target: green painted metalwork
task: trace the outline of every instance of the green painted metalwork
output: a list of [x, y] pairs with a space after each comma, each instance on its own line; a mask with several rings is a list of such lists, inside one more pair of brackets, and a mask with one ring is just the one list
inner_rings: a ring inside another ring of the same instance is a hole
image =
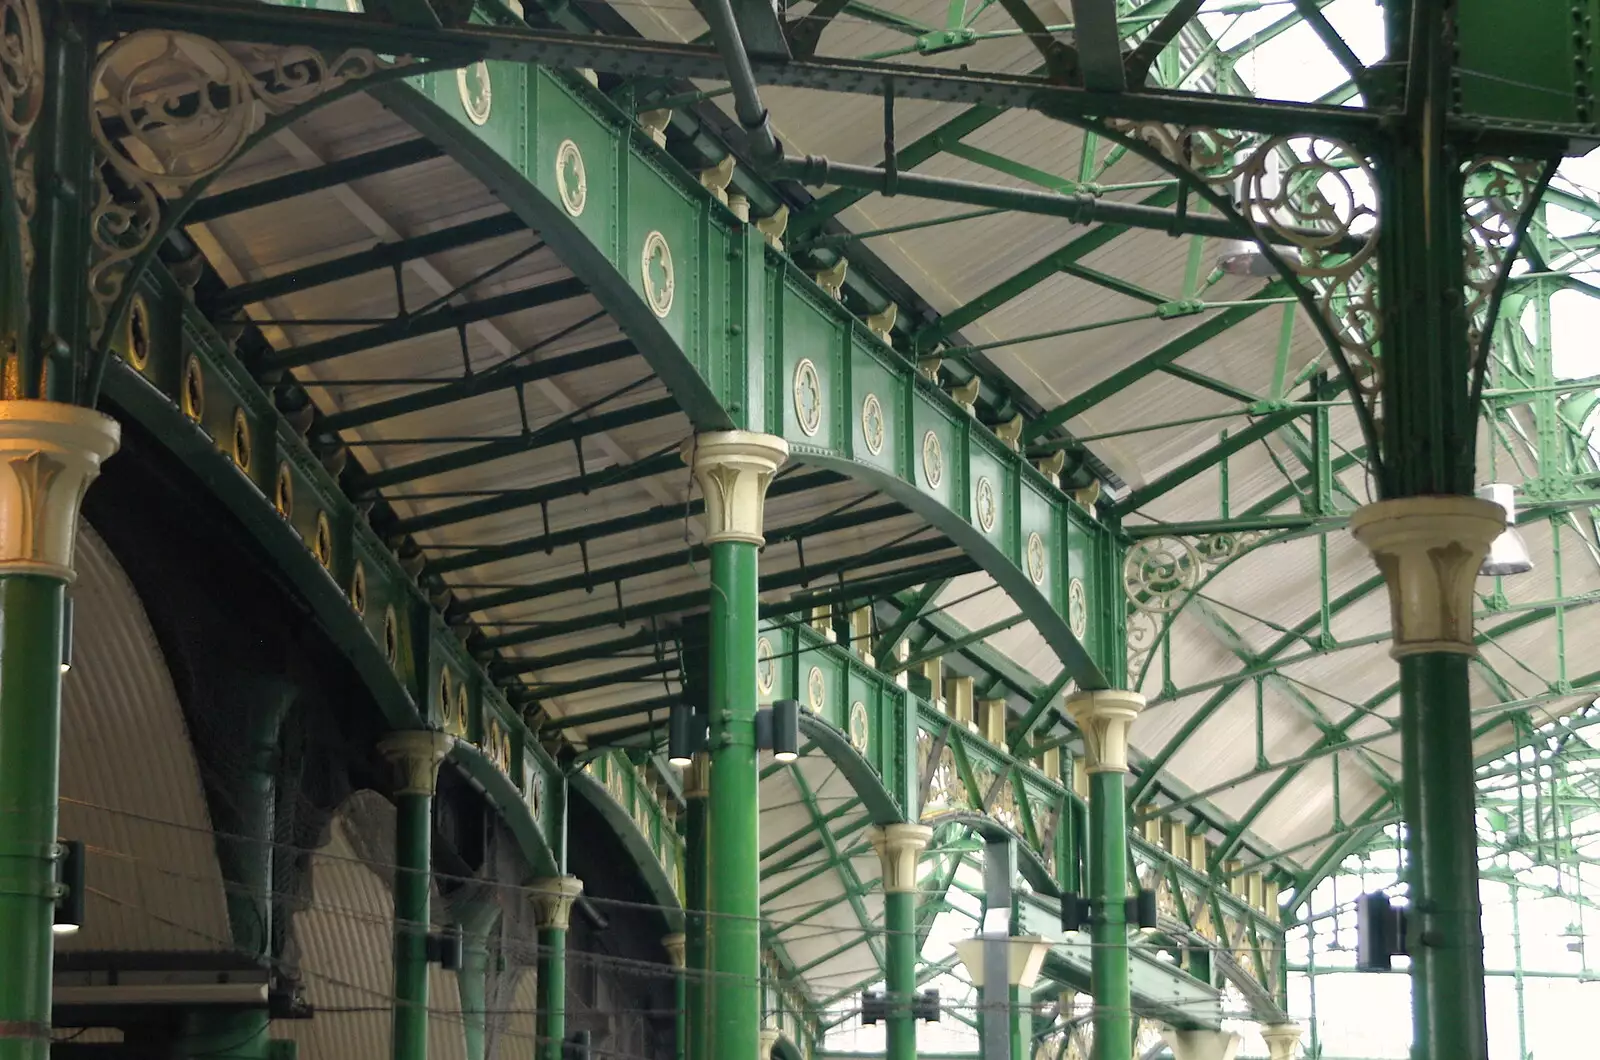
[[559, 771], [478, 664], [467, 655], [455, 631], [444, 622], [317, 459], [178, 286], [157, 269], [144, 277], [131, 304], [151, 336], [148, 359], [136, 370], [126, 359], [126, 335], [113, 344], [114, 360], [106, 376], [106, 396], [118, 412], [136, 422], [191, 469], [296, 584], [316, 618], [371, 691], [390, 728], [430, 726], [459, 737], [450, 761], [478, 784], [511, 829], [535, 873], [555, 871], [548, 840], [560, 824], [544, 792], [559, 780]]
[[0, 706], [5, 718], [4, 740], [0, 740], [0, 850], [6, 853], [5, 885], [0, 890], [0, 938], [6, 939], [7, 960], [0, 962], [0, 1048], [4, 1060], [45, 1060], [49, 1052], [56, 845], [62, 611], [64, 586], [60, 579], [31, 574], [8, 574], [0, 579]]
[[393, 1060], [425, 1060], [427, 1055], [429, 1004], [427, 939], [431, 930], [430, 895], [432, 884], [432, 793], [403, 791], [396, 794], [393, 979], [392, 1051]]
[[707, 1017], [708, 1055], [716, 1060], [745, 1060], [759, 1049], [760, 904], [759, 855], [759, 797], [755, 721], [757, 692], [757, 547], [747, 541], [719, 541], [712, 544], [707, 709], [711, 726], [706, 828], [708, 856], [707, 920]]
[[[1137, 946], [1131, 948], [1131, 985], [1126, 1001], [1141, 1018], [1156, 1019], [1181, 1028], [1219, 1027], [1223, 1012], [1219, 990], [1156, 958], [1149, 947]], [[1042, 971], [1045, 977], [1080, 990], [1091, 989], [1093, 943], [1081, 933], [1066, 936], [1061, 932], [1058, 913], [1053, 903], [1034, 895], [1022, 894], [1018, 896], [1017, 913], [1020, 932], [1045, 938], [1053, 946]]]
[[1094, 1060], [1117, 1060], [1132, 1053], [1133, 1039], [1128, 930], [1126, 919], [1128, 844], [1123, 771], [1111, 770], [1090, 773], [1088, 891], [1093, 911], [1090, 991], [1095, 996], [1094, 1033]]
[[569, 789], [583, 794], [615, 830], [639, 871], [647, 889], [665, 921], [664, 933], [684, 931], [683, 906], [685, 858], [683, 841], [644, 774], [646, 767], [632, 765], [625, 754], [613, 751], [587, 760], [582, 770], [569, 777]]
[[[1077, 577], [1093, 598], [1103, 591], [1088, 557], [1108, 543], [1103, 528], [888, 348], [787, 260], [642, 139], [633, 123], [576, 77], [493, 62], [487, 66], [498, 92], [521, 102], [479, 127], [467, 120], [452, 78], [427, 76], [413, 89], [378, 89], [384, 101], [484, 180], [557, 251], [626, 329], [700, 429], [745, 426], [784, 436], [796, 458], [861, 479], [921, 515], [992, 573], [1059, 653], [1082, 687], [1102, 687], [1107, 660], [1097, 647], [1074, 636], [1066, 617], [1068, 582]], [[586, 195], [577, 215], [563, 200], [556, 158], [568, 142], [583, 161]]]

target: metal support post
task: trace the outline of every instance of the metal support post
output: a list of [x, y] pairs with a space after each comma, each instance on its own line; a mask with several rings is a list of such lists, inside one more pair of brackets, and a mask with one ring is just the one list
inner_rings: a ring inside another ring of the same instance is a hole
[[114, 421], [88, 409], [46, 401], [0, 401], [0, 462], [13, 472], [0, 479], [0, 1060], [45, 1060], [50, 1050], [53, 913], [59, 890], [56, 880], [61, 665], [64, 585], [72, 578], [75, 534], [82, 495], [119, 443], [119, 428]]
[[[235, 949], [267, 966], [272, 961], [274, 833], [280, 727], [296, 693], [295, 687], [277, 676], [243, 672], [232, 676], [229, 685], [244, 732], [236, 785], [214, 799], [213, 812], [218, 858], [223, 877], [228, 882], [227, 903]], [[219, 1057], [264, 1060], [270, 1052], [269, 1013], [264, 1009], [225, 1011], [203, 1006], [184, 1014], [180, 1036], [180, 1054], [187, 1057]]]
[[868, 836], [879, 856], [884, 895], [885, 952], [885, 980], [888, 1015], [886, 1022], [886, 1060], [916, 1060], [916, 1022], [914, 1004], [917, 982], [917, 934], [916, 915], [919, 856], [931, 840], [932, 828], [923, 825], [904, 823], [875, 827]]
[[443, 733], [417, 730], [391, 734], [378, 744], [380, 752], [395, 766], [397, 778], [395, 852], [392, 1053], [394, 1060], [426, 1060], [428, 1028], [428, 971], [427, 938], [431, 925], [431, 874], [432, 804], [438, 766], [453, 745], [453, 739]]
[[787, 457], [787, 445], [779, 438], [740, 431], [699, 434], [683, 450], [704, 497], [711, 584], [709, 619], [708, 705], [710, 726], [710, 778], [706, 825], [708, 858], [706, 947], [708, 968], [706, 1040], [708, 1060], [748, 1060], [759, 1053], [761, 1028], [759, 780], [755, 729], [758, 562], [765, 494], [774, 474]]
[[985, 909], [981, 927], [982, 949], [982, 984], [980, 988], [979, 1026], [980, 1050], [983, 1060], [1012, 1060], [1014, 995], [1010, 987], [1011, 935], [1015, 918], [1012, 885], [1016, 870], [1014, 846], [1008, 839], [986, 842], [984, 857]]
[[686, 956], [686, 934], [674, 933], [663, 937], [662, 943], [668, 954], [669, 961], [674, 970], [674, 999], [675, 1013], [674, 1060], [687, 1060], [687, 1005], [685, 972]]
[[1406, 106], [1373, 153], [1382, 230], [1376, 264], [1383, 287], [1380, 488], [1384, 499], [1359, 509], [1350, 520], [1351, 533], [1372, 552], [1390, 590], [1394, 656], [1399, 662], [1403, 816], [1407, 824], [1405, 877], [1412, 910], [1409, 945], [1413, 1006], [1413, 1060], [1486, 1060], [1487, 1045], [1468, 662], [1477, 653], [1473, 632], [1474, 583], [1484, 556], [1504, 527], [1503, 510], [1473, 497], [1478, 410], [1473, 402], [1474, 348], [1464, 296], [1468, 277], [1463, 236], [1466, 157], [1445, 131], [1453, 102], [1455, 5], [1449, 0], [1414, 0], [1409, 4], [1387, 4], [1389, 65], [1406, 83], [1394, 86]]
[[495, 901], [480, 899], [469, 904], [459, 918], [458, 924], [462, 940], [462, 962], [457, 977], [466, 1054], [466, 1060], [487, 1060], [487, 989], [490, 964], [489, 937], [499, 919], [500, 907]]
[[692, 764], [684, 770], [683, 787], [687, 808], [685, 818], [685, 901], [686, 923], [685, 969], [680, 978], [684, 998], [682, 1024], [688, 1060], [707, 1060], [709, 1053], [707, 1046], [705, 1016], [706, 1009], [707, 955], [705, 914], [707, 885], [707, 853], [706, 814], [709, 789], [709, 761], [704, 752], [695, 753]]
[[1130, 1060], [1133, 1044], [1130, 968], [1125, 903], [1128, 891], [1128, 857], [1125, 782], [1128, 771], [1128, 731], [1145, 703], [1143, 696], [1131, 691], [1107, 690], [1073, 693], [1065, 704], [1083, 739], [1090, 782], [1089, 833], [1089, 895], [1092, 911], [1091, 991], [1094, 998], [1094, 1060]]
[[536, 1060], [562, 1060], [566, 1032], [565, 1022], [567, 935], [569, 930], [571, 908], [582, 890], [582, 881], [572, 876], [561, 876], [530, 882], [530, 896], [534, 904], [538, 931], [538, 1007]]

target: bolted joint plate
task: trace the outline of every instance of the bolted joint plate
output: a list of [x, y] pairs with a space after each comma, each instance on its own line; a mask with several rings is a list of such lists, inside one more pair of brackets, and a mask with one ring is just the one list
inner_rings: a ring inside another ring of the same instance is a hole
[[883, 889], [886, 893], [898, 893], [911, 892], [917, 889], [917, 863], [922, 852], [929, 844], [933, 831], [930, 826], [908, 823], [897, 823], [873, 827], [868, 834], [869, 841], [880, 858]]
[[704, 497], [708, 543], [740, 542], [762, 545], [764, 499], [775, 473], [788, 457], [788, 444], [776, 436], [743, 431], [700, 433], [684, 443], [682, 457], [689, 464]]
[[1128, 733], [1134, 720], [1144, 708], [1146, 700], [1140, 693], [1123, 690], [1077, 691], [1066, 698], [1065, 706], [1084, 740], [1089, 772], [1128, 772]]
[[1397, 659], [1416, 654], [1440, 652], [1477, 655], [1473, 634], [1473, 590], [1479, 569], [1493, 542], [1506, 528], [1505, 510], [1493, 502], [1465, 496], [1423, 496], [1382, 501], [1359, 508], [1350, 518], [1349, 527], [1355, 539], [1370, 551], [1389, 589], [1393, 638], [1390, 655]]
[[36, 400], [0, 400], [0, 557], [0, 573], [33, 574], [72, 580], [76, 528], [82, 499], [104, 461], [116, 452], [120, 441], [120, 427], [113, 419], [87, 408], [59, 402]]

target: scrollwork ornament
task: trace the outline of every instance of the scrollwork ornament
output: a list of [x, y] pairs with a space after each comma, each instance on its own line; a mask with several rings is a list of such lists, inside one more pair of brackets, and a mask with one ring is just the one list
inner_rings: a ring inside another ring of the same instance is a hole
[[40, 12], [35, 0], [0, 0], [0, 128], [4, 129], [6, 158], [17, 215], [20, 263], [25, 271], [31, 270], [34, 258], [31, 236], [31, 222], [37, 201], [33, 153], [30, 136], [42, 110], [44, 95], [44, 42]]
[[1507, 255], [1512, 249], [1521, 220], [1539, 183], [1538, 167], [1535, 163], [1499, 157], [1482, 157], [1470, 162], [1463, 171], [1463, 215], [1464, 221], [1463, 248], [1466, 283], [1465, 299], [1473, 347], [1479, 343], [1483, 321]]
[[115, 171], [122, 187], [114, 194], [102, 179], [91, 221], [96, 256], [89, 273], [90, 293], [103, 312], [120, 297], [129, 265], [148, 245], [161, 226], [160, 199], [180, 196], [197, 182], [215, 177], [235, 159], [269, 118], [295, 110], [346, 84], [410, 62], [406, 57], [387, 59], [361, 47], [330, 54], [309, 46], [229, 46], [194, 34], [165, 30], [142, 30], [122, 36], [103, 51], [90, 78], [97, 119], [90, 124], [98, 154]]
[[1123, 570], [1125, 593], [1138, 611], [1166, 613], [1180, 608], [1199, 583], [1202, 572], [1202, 556], [1186, 539], [1175, 537], [1154, 537], [1141, 540], [1129, 549], [1125, 557]]

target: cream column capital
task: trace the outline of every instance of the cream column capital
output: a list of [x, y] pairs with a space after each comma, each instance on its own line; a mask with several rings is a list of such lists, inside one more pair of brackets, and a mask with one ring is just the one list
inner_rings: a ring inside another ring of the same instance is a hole
[[104, 461], [116, 452], [121, 440], [118, 422], [89, 408], [58, 402], [38, 400], [0, 400], [0, 511], [0, 573], [42, 575], [68, 581], [72, 580], [75, 537], [81, 502]]
[[447, 734], [432, 730], [409, 730], [390, 734], [378, 743], [378, 749], [396, 769], [396, 794], [430, 796], [434, 794], [438, 766], [454, 747], [455, 739]]
[[1166, 1026], [1160, 1033], [1171, 1049], [1174, 1060], [1233, 1060], [1241, 1043], [1241, 1035], [1230, 1031], [1195, 1029], [1181, 1030]]
[[1140, 693], [1124, 690], [1075, 691], [1065, 699], [1065, 706], [1083, 737], [1089, 772], [1128, 772], [1128, 734], [1132, 723], [1145, 706], [1145, 697]]
[[782, 438], [746, 431], [724, 431], [698, 434], [684, 443], [682, 456], [691, 466], [704, 498], [708, 543], [731, 542], [763, 544], [763, 508], [767, 490], [777, 470], [788, 458], [788, 445]]
[[880, 858], [883, 889], [886, 893], [901, 893], [914, 892], [917, 888], [917, 866], [920, 855], [930, 842], [933, 830], [928, 826], [912, 823], [895, 823], [873, 827], [868, 834], [869, 841]]
[[773, 1028], [764, 1027], [760, 1029], [759, 1050], [759, 1060], [771, 1060], [775, 1046], [780, 1036], [780, 1030]]
[[1261, 1034], [1268, 1048], [1270, 1060], [1293, 1060], [1301, 1040], [1304, 1028], [1293, 1022], [1280, 1024], [1266, 1025], [1261, 1028]]
[[1381, 501], [1358, 508], [1348, 520], [1352, 535], [1371, 552], [1389, 590], [1393, 639], [1390, 655], [1397, 659], [1420, 653], [1447, 652], [1477, 656], [1473, 632], [1473, 590], [1479, 569], [1494, 540], [1506, 529], [1505, 510], [1494, 502], [1466, 496], [1422, 496]]
[[674, 968], [681, 969], [686, 966], [686, 935], [682, 933], [673, 933], [662, 937], [662, 943], [668, 954], [670, 963]]
[[575, 876], [566, 875], [557, 877], [537, 879], [529, 883], [528, 887], [535, 912], [536, 926], [541, 929], [551, 929], [565, 931], [569, 929], [571, 908], [583, 889], [582, 881]]

